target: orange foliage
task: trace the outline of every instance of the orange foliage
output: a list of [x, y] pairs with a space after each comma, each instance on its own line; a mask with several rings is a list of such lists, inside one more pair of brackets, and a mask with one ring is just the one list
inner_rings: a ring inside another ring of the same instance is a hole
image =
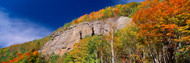
[[79, 22], [85, 19], [86, 16], [87, 18], [87, 14], [86, 14], [82, 16], [77, 19]]
[[35, 55], [39, 52], [37, 51], [35, 51], [34, 50], [33, 55]]
[[93, 12], [91, 13], [90, 14], [90, 19], [94, 19], [94, 12]]
[[186, 24], [190, 24], [190, 19], [186, 21]]
[[[178, 30], [178, 26], [180, 26], [184, 25], [185, 21], [179, 20], [183, 16], [185, 17], [182, 19], [188, 19], [188, 17], [186, 16], [190, 15], [189, 12], [190, 14], [190, 5], [189, 7], [190, 1], [188, 0], [170, 0], [162, 1], [160, 4], [160, 0], [155, 0], [149, 1], [151, 0], [146, 0], [146, 1], [142, 3], [141, 9], [135, 14], [133, 18], [133, 22], [137, 24], [136, 25], [140, 27], [141, 31], [140, 29], [140, 34], [146, 35], [149, 36], [157, 36], [155, 35], [160, 34], [160, 36], [166, 35], [170, 35], [174, 36], [175, 35], [174, 31], [177, 30]], [[157, 30], [158, 31], [154, 31], [156, 28]], [[189, 23], [188, 21], [185, 23]], [[159, 30], [157, 29], [161, 29], [162, 30]]]
[[17, 62], [19, 60], [16, 58], [12, 60], [11, 59], [10, 63], [15, 62]]
[[[33, 54], [29, 53], [23, 54], [23, 55], [19, 53], [18, 54], [17, 53], [18, 57], [11, 60], [10, 59], [9, 63], [15, 62], [19, 62], [18, 61], [23, 59], [27, 56], [31, 57], [31, 55], [32, 55], [36, 56], [38, 53], [38, 51], [34, 51], [34, 52], [31, 53]], [[8, 63], [8, 62], [4, 62], [4, 63]]]
[[[157, 0], [147, 0], [144, 2], [142, 2], [142, 5], [138, 8], [140, 8], [135, 14], [133, 17], [133, 21], [136, 25], [140, 29], [138, 33], [138, 37], [143, 37], [145, 44], [147, 44], [149, 46], [155, 45], [151, 48], [151, 47], [149, 48], [152, 55], [151, 49], [154, 51], [154, 46], [161, 48], [164, 48], [164, 46], [169, 47], [165, 49], [162, 50], [166, 50], [171, 54], [167, 54], [171, 57], [168, 57], [169, 61], [171, 61], [171, 63], [173, 63], [172, 61], [174, 60], [176, 52], [173, 51], [178, 51], [178, 50], [174, 48], [182, 47], [178, 45], [175, 44], [186, 43], [190, 44], [189, 43], [190, 39], [189, 33], [190, 35], [189, 25], [190, 27], [190, 20], [189, 22], [190, 16], [190, 0], [163, 0], [165, 1]], [[160, 50], [155, 48], [155, 50], [159, 51]], [[154, 58], [153, 55], [152, 58]], [[161, 44], [163, 45], [160, 45]]]
[[137, 3], [135, 2], [131, 3], [133, 4], [124, 5], [120, 5], [122, 4], [117, 5], [114, 7], [107, 7], [106, 9], [102, 9], [98, 11], [90, 13], [89, 15], [87, 14], [84, 15], [75, 20], [72, 24], [75, 24], [86, 21], [97, 20], [104, 18], [112, 17], [112, 14], [117, 15], [119, 15], [120, 12], [122, 15], [125, 15], [127, 12], [121, 10], [121, 9], [126, 10], [128, 10], [126, 9], [133, 5]]

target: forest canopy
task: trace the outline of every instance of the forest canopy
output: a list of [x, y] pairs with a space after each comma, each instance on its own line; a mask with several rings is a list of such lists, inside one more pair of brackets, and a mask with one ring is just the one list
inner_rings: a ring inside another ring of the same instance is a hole
[[77, 24], [83, 22], [88, 22], [98, 20], [103, 20], [108, 18], [120, 16], [124, 16], [131, 17], [132, 21], [130, 25], [127, 25], [124, 29], [120, 29], [116, 31], [112, 31], [107, 35], [102, 35], [86, 36], [85, 38], [81, 39], [79, 43], [75, 43], [72, 50], [70, 52], [66, 53], [62, 56], [53, 54], [47, 58], [43, 58], [38, 51], [42, 45], [51, 39], [51, 35], [42, 39], [32, 41], [27, 43], [16, 45], [11, 46], [6, 48], [0, 48], [0, 62], [6, 63], [11, 62], [32, 62], [36, 63], [40, 62], [61, 63], [99, 63], [124, 63], [128, 62], [141, 63], [186, 63], [190, 62], [190, 5], [190, 0], [147, 0], [139, 3], [133, 2], [122, 5], [121, 4], [103, 9], [99, 10], [100, 11], [89, 13], [91, 14], [86, 14], [74, 20], [70, 23], [65, 24], [64, 27], [59, 28], [56, 32], [68, 30], [66, 29], [72, 25]]

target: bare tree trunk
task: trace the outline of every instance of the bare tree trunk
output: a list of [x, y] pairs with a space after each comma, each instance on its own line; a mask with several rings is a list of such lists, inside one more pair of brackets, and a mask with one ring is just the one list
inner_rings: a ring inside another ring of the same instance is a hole
[[[145, 58], [145, 53], [144, 49], [142, 49], [143, 51], [143, 61]], [[142, 62], [145, 63], [145, 61]]]
[[113, 33], [114, 35], [113, 30], [112, 28], [112, 35], [111, 44], [112, 56], [112, 63], [115, 63], [114, 59], [114, 55], [113, 42]]
[[162, 58], [163, 56], [163, 62], [166, 63], [166, 57], [165, 50], [165, 46], [163, 46], [162, 53], [163, 53]]
[[114, 34], [116, 31], [116, 25], [115, 27], [116, 24], [109, 22], [111, 23], [109, 23], [111, 27], [110, 32], [111, 30], [110, 36], [111, 34], [111, 40], [110, 38], [111, 45], [110, 43], [111, 47], [111, 52], [112, 54], [111, 55], [112, 63], [116, 63], [115, 62], [114, 58], [115, 60], [114, 52], [113, 44], [114, 38]]
[[102, 49], [103, 51], [103, 46], [101, 46], [101, 63], [103, 63], [103, 52]]
[[94, 51], [96, 58], [96, 63], [98, 63], [98, 56], [97, 51]]
[[152, 50], [150, 46], [150, 42], [148, 45], [150, 52], [153, 62], [154, 63], [156, 63], [155, 58], [155, 57]]

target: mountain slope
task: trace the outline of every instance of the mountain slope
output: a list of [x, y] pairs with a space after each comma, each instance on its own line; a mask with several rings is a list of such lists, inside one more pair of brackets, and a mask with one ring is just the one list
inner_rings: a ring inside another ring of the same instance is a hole
[[[21, 44], [23, 46], [21, 47], [32, 46], [27, 48], [21, 48], [19, 49], [14, 46], [9, 47], [1, 49], [0, 54], [1, 52], [0, 58], [2, 58], [1, 63], [2, 61], [9, 62], [20, 62], [24, 63], [28, 62], [39, 63], [45, 62], [46, 63], [50, 62], [51, 63], [131, 63], [129, 62], [136, 63], [189, 63], [190, 55], [190, 0], [146, 0], [145, 2], [137, 3], [134, 2], [129, 4], [123, 5], [117, 5], [112, 7], [108, 7], [99, 11], [91, 13], [92, 14], [87, 14], [74, 20], [70, 23], [66, 24], [54, 32], [48, 37], [41, 39], [26, 43], [29, 45]], [[9, 49], [12, 52], [16, 51], [16, 53], [9, 54]], [[22, 51], [24, 49], [23, 53], [18, 53]], [[126, 17], [133, 17], [131, 19]], [[18, 47], [19, 45], [15, 45]]]
[[[41, 62], [38, 60], [43, 60], [43, 58], [40, 58], [41, 52], [36, 53], [36, 51], [40, 50], [40, 51], [43, 51], [44, 48], [45, 50], [45, 47], [42, 48], [40, 47], [44, 45], [44, 43], [49, 42], [53, 39], [54, 39], [55, 36], [60, 34], [64, 32], [70, 28], [73, 28], [71, 27], [76, 25], [74, 24], [78, 24], [84, 22], [102, 21], [103, 21], [109, 18], [116, 17], [114, 18], [118, 17], [117, 18], [121, 16], [125, 16], [132, 17], [132, 16], [137, 10], [137, 6], [141, 4], [139, 3], [134, 2], [127, 4], [123, 5], [119, 5], [121, 4], [114, 6], [104, 8], [106, 9], [102, 9], [99, 11], [90, 13], [89, 15], [87, 14], [86, 14], [82, 16], [77, 19], [75, 19], [71, 22], [66, 24], [62, 27], [61, 27], [55, 31], [49, 36], [45, 37], [45, 38], [28, 42], [27, 42], [23, 44], [17, 44], [10, 46], [6, 48], [0, 48], [0, 62]], [[70, 44], [73, 46], [74, 44], [74, 42]], [[53, 52], [51, 51], [50, 51], [49, 55]], [[68, 48], [72, 48], [71, 46]], [[55, 52], [57, 51], [52, 50]], [[47, 53], [46, 51], [44, 54]], [[78, 38], [77, 41], [79, 41]], [[111, 20], [114, 21], [116, 20]], [[84, 34], [83, 37], [85, 36]], [[98, 34], [100, 34], [99, 32]], [[69, 39], [71, 39], [70, 37]], [[41, 50], [39, 49], [43, 49]], [[33, 54], [34, 53], [36, 54]]]
[[[86, 22], [71, 26], [65, 31], [61, 33], [59, 32], [52, 34], [52, 39], [45, 44], [40, 51], [41, 52], [45, 55], [45, 54], [50, 55], [53, 53], [57, 55], [62, 55], [67, 52], [73, 49], [73, 47], [75, 43], [79, 43], [80, 41], [80, 39], [82, 39], [86, 36], [100, 35], [107, 34], [110, 32], [111, 28], [115, 25], [116, 28], [118, 29], [123, 28], [127, 25], [125, 24], [129, 24], [132, 20], [131, 18], [123, 17], [112, 17], [114, 18], [110, 18], [103, 21], [98, 21]], [[114, 24], [114, 25], [110, 25], [113, 24]]]

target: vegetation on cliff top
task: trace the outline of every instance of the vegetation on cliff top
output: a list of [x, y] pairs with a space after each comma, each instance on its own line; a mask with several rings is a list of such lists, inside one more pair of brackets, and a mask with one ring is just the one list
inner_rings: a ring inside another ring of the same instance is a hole
[[142, 62], [149, 63], [180, 63], [189, 62], [190, 56], [190, 19], [190, 0], [147, 0], [141, 3], [137, 3], [133, 2], [125, 5], [117, 5], [112, 7], [108, 7], [99, 11], [84, 15], [72, 21], [71, 23], [65, 24], [65, 26], [58, 29], [56, 32], [65, 30], [71, 25], [77, 24], [83, 22], [88, 22], [96, 20], [101, 20], [115, 16], [124, 16], [133, 17], [133, 24], [127, 26], [126, 28], [118, 30], [117, 32], [110, 32], [110, 34], [103, 36], [94, 36], [90, 37], [88, 36], [80, 41], [80, 43], [76, 43], [73, 50], [69, 52], [62, 56], [52, 54], [48, 59], [43, 60], [40, 55], [37, 51], [44, 43], [48, 41], [50, 37], [49, 37], [31, 42], [26, 43], [19, 45], [15, 45], [6, 48], [0, 49], [0, 62], [4, 61], [7, 62], [39, 62], [41, 61], [55, 63], [53, 62], [60, 63], [75, 63], [73, 62], [82, 63], [109, 63], [114, 62], [118, 63], [133, 62], [138, 63]]
[[[1, 53], [0, 57], [0, 59], [1, 57], [0, 62], [6, 62], [4, 63], [9, 62], [39, 62], [41, 61], [39, 60], [43, 58], [40, 58], [40, 52], [36, 52], [42, 47], [40, 46], [44, 46], [42, 45], [49, 40], [50, 40], [51, 36], [51, 35], [47, 37], [45, 37], [45, 38], [32, 41], [24, 43], [25, 44], [18, 44], [10, 46], [5, 48], [1, 48], [0, 51], [0, 55]], [[82, 16], [77, 19], [75, 19], [71, 22], [66, 24], [62, 27], [61, 27], [57, 30], [53, 33], [61, 31], [65, 31], [66, 29], [72, 25], [77, 24], [83, 22], [87, 22], [97, 20], [102, 20], [113, 17], [118, 16], [125, 16], [132, 17], [132, 16], [137, 10], [137, 6], [141, 5], [139, 4], [141, 3], [132, 2], [124, 5], [122, 5], [120, 4], [115, 6], [109, 7], [104, 8], [106, 9], [102, 9], [96, 12], [93, 12], [89, 14], [86, 14]], [[53, 54], [53, 56], [52, 59], [54, 56]]]
[[[190, 1], [188, 0], [163, 0], [165, 1], [159, 0], [148, 0], [144, 2], [143, 1], [138, 11], [134, 14], [133, 19], [133, 21], [134, 25], [129, 26], [124, 29], [119, 30], [113, 34], [112, 33], [108, 35], [104, 36], [99, 36], [87, 37], [81, 40], [80, 43], [76, 43], [73, 50], [63, 56], [60, 57], [56, 59], [57, 62], [74, 63], [74, 62], [81, 63], [114, 63], [112, 62], [121, 63], [131, 62], [138, 63], [142, 63], [140, 62], [147, 63], [189, 63], [190, 55], [190, 23]], [[112, 51], [112, 44], [113, 46], [113, 50], [115, 51]], [[113, 40], [113, 44], [111, 43]]]
[[69, 23], [67, 23], [62, 27], [61, 27], [56, 31], [55, 32], [61, 31], [65, 31], [66, 29], [72, 25], [77, 24], [83, 22], [87, 22], [99, 20], [97, 21], [103, 21], [105, 19], [118, 16], [124, 16], [131, 17], [138, 11], [138, 7], [140, 7], [141, 3], [136, 2], [132, 2], [130, 3], [129, 3], [122, 5], [121, 4], [109, 7], [107, 7], [104, 9], [98, 10], [100, 11], [93, 12], [89, 14], [86, 14], [78, 18], [73, 20]]

